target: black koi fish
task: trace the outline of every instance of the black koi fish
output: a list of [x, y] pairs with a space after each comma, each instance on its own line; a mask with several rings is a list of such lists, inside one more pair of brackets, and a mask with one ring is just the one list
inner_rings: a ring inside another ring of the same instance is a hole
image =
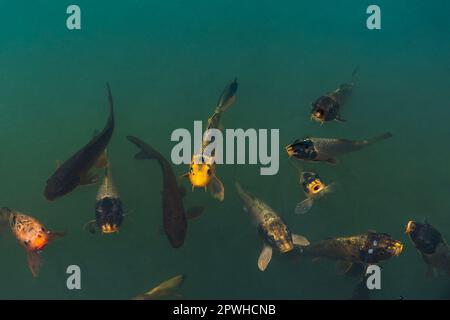
[[104, 152], [112, 136], [114, 129], [114, 124], [113, 101], [109, 84], [107, 84], [110, 114], [106, 125], [102, 131], [93, 137], [89, 143], [82, 148], [60, 166], [52, 176], [47, 181], [44, 193], [45, 198], [51, 201], [57, 198], [65, 195], [72, 191], [78, 186], [92, 184], [98, 181], [98, 176], [92, 175], [88, 172], [95, 166], [102, 167], [100, 163], [104, 156]]
[[137, 138], [132, 136], [128, 136], [127, 139], [138, 147], [141, 151], [135, 155], [135, 159], [141, 160], [144, 159], [156, 159], [161, 167], [163, 175], [162, 206], [163, 208], [163, 224], [164, 230], [173, 248], [178, 248], [182, 246], [184, 242], [187, 230], [187, 217], [194, 217], [200, 215], [203, 210], [203, 207], [193, 207], [186, 212], [185, 212], [182, 199], [184, 195], [185, 191], [178, 186], [177, 179], [173, 172], [171, 165], [160, 153], [144, 142]]

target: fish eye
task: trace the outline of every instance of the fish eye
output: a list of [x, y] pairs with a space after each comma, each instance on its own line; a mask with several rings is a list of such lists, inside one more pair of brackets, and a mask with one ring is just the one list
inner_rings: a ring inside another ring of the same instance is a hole
[[210, 177], [211, 173], [211, 169], [208, 169], [207, 172], [207, 173]]
[[191, 174], [193, 172], [193, 168], [191, 166], [190, 170]]
[[26, 240], [24, 241], [23, 241], [26, 246], [28, 246], [28, 245], [30, 241], [31, 240]]

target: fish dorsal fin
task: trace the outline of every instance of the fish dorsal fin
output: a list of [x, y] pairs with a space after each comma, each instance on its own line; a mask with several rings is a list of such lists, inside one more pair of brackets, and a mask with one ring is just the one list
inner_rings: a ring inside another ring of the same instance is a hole
[[96, 220], [92, 220], [88, 222], [83, 226], [83, 230], [87, 231], [92, 234], [95, 234], [97, 230], [96, 229]]

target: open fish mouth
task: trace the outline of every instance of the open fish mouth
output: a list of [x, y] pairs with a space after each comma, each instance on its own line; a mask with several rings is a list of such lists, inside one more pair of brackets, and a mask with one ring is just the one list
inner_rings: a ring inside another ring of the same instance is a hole
[[309, 184], [307, 187], [310, 193], [314, 194], [318, 194], [319, 193], [325, 188], [325, 184], [320, 180], [319, 179], [315, 179], [310, 183]]
[[316, 111], [311, 114], [311, 119], [315, 121], [322, 122], [324, 121], [324, 113], [321, 111]]
[[292, 251], [294, 248], [293, 244], [288, 242], [286, 243], [282, 243], [278, 245], [278, 250], [279, 248], [280, 253], [286, 253]]
[[117, 225], [113, 224], [105, 224], [101, 226], [101, 229], [102, 233], [107, 234], [109, 234], [114, 233], [119, 231], [119, 227]]
[[398, 256], [402, 253], [404, 245], [400, 242], [395, 242], [392, 247], [391, 250], [392, 248], [393, 254], [394, 256]]

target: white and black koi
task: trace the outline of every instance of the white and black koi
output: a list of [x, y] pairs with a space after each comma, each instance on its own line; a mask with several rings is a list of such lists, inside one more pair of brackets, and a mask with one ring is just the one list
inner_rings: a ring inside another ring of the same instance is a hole
[[116, 187], [113, 180], [111, 167], [109, 160], [106, 168], [102, 183], [99, 189], [96, 197], [95, 214], [95, 220], [89, 222], [86, 226], [88, 231], [95, 234], [96, 229], [100, 230], [102, 234], [108, 234], [118, 232], [123, 221], [124, 215], [123, 205]]

